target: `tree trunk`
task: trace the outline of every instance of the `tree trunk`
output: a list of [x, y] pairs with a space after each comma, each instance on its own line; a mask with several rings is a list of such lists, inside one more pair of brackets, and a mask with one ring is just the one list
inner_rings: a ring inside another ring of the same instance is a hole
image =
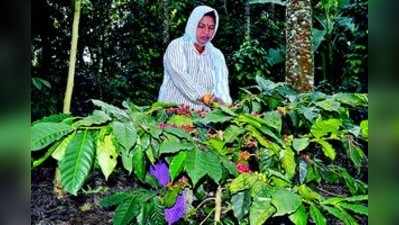
[[170, 38], [169, 35], [169, 0], [164, 0], [162, 1], [163, 5], [163, 43], [165, 47], [166, 47], [168, 43]]
[[311, 0], [290, 0], [287, 2], [286, 13], [287, 22], [286, 26], [286, 81], [299, 91], [304, 92], [313, 90], [314, 84], [314, 59], [312, 51], [312, 15]]
[[250, 15], [250, 7], [249, 0], [247, 0], [245, 3], [245, 17], [246, 23], [245, 27], [246, 29], [245, 33], [245, 37], [248, 41], [250, 39], [250, 35], [251, 27], [250, 29], [251, 24]]
[[63, 113], [70, 113], [71, 104], [75, 73], [76, 57], [77, 50], [78, 36], [78, 32], [80, 16], [81, 4], [81, 0], [75, 0], [75, 5], [73, 22], [72, 31], [72, 37], [69, 64], [68, 77], [64, 100]]

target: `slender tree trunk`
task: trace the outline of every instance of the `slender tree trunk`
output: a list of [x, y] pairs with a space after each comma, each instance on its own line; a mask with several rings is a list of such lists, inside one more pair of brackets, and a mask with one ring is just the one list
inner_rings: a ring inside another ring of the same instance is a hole
[[71, 104], [73, 89], [75, 72], [76, 58], [77, 49], [78, 37], [78, 31], [80, 16], [81, 4], [81, 0], [75, 0], [75, 5], [73, 22], [72, 31], [72, 37], [69, 64], [68, 77], [64, 100], [63, 113], [70, 113]]
[[287, 21], [286, 26], [286, 42], [287, 46], [286, 51], [286, 81], [298, 90], [304, 92], [313, 90], [314, 84], [314, 59], [312, 51], [312, 15], [311, 0], [291, 0], [287, 1], [286, 14]]
[[251, 25], [250, 14], [250, 7], [249, 0], [247, 0], [245, 3], [245, 17], [246, 23], [245, 27], [246, 29], [245, 33], [245, 37], [248, 41], [250, 38]]
[[164, 0], [162, 1], [163, 5], [163, 42], [164, 46], [167, 46], [168, 43], [170, 38], [169, 35], [169, 0]]

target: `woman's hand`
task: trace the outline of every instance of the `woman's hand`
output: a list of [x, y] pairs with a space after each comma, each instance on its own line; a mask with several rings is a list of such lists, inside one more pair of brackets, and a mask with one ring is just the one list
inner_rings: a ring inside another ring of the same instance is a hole
[[209, 106], [215, 101], [215, 98], [213, 94], [208, 93], [206, 94], [200, 98], [200, 101], [206, 105]]

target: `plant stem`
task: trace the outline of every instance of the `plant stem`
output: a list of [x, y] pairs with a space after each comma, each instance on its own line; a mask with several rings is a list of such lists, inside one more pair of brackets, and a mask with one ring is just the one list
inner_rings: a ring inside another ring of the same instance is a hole
[[221, 186], [218, 186], [215, 198], [215, 214], [214, 219], [215, 223], [214, 224], [216, 225], [220, 223], [221, 212], [222, 208], [222, 190]]
[[200, 221], [202, 222], [198, 225], [201, 225], [205, 223], [206, 221], [212, 214], [215, 209], [212, 209], [208, 215], [207, 215], [203, 221]]

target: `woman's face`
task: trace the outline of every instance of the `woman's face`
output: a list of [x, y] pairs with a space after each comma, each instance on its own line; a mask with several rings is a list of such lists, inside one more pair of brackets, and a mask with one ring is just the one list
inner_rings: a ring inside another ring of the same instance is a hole
[[214, 33], [215, 27], [215, 22], [213, 18], [209, 16], [204, 16], [200, 21], [198, 24], [197, 28], [196, 33], [197, 44], [204, 46], [212, 37]]

